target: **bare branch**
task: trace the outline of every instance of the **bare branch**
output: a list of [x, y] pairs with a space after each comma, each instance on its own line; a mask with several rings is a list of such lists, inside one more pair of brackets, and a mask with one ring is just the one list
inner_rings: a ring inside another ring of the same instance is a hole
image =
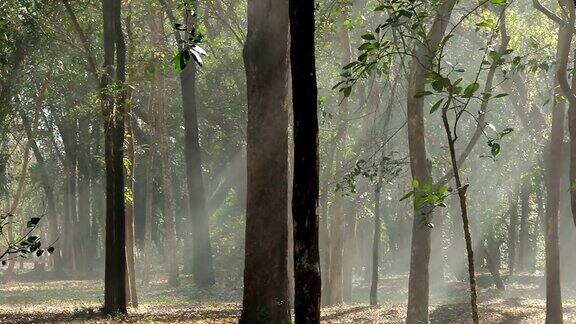
[[559, 16], [546, 7], [538, 0], [533, 0], [533, 5], [535, 9], [536, 9], [561, 26], [563, 26], [567, 24], [567, 22], [565, 21]]

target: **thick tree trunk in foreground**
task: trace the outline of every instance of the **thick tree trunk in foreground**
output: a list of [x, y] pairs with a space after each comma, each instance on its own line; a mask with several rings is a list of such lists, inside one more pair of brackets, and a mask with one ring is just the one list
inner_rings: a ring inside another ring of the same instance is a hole
[[[104, 314], [127, 313], [126, 281], [127, 277], [126, 254], [126, 235], [124, 189], [123, 154], [125, 99], [125, 47], [121, 25], [121, 0], [103, 0], [104, 34], [104, 63], [105, 71], [102, 81], [103, 112], [105, 136], [106, 194], [106, 241]], [[119, 92], [109, 91], [108, 87], [115, 87]]]
[[[422, 184], [432, 184], [432, 177], [426, 150], [423, 111], [424, 102], [422, 97], [416, 98], [416, 94], [425, 89], [425, 74], [430, 67], [433, 54], [430, 50], [439, 44], [443, 37], [449, 22], [456, 0], [446, 0], [441, 3], [437, 10], [436, 17], [427, 37], [429, 41], [428, 46], [420, 45], [417, 49], [411, 64], [411, 70], [409, 79], [407, 104], [408, 116], [408, 137], [412, 178], [417, 180]], [[422, 209], [415, 209], [412, 230], [412, 238], [409, 283], [407, 314], [407, 324], [428, 323], [429, 287], [429, 267], [431, 236], [431, 229], [422, 224], [430, 220], [432, 210], [425, 205]]]
[[315, 25], [314, 20], [314, 1], [306, 1], [290, 0], [289, 6], [290, 28], [290, 49], [294, 118], [294, 168], [292, 209], [294, 232], [294, 264], [295, 286], [295, 323], [320, 323], [320, 309], [321, 287], [319, 248], [319, 221], [318, 216], [319, 180], [317, 93], [314, 38]]
[[[288, 117], [286, 108], [288, 71], [288, 0], [248, 0], [248, 32], [244, 52], [247, 83], [248, 115], [247, 138], [247, 193], [244, 284], [243, 307], [239, 323], [290, 323], [287, 262], [288, 234], [287, 178], [288, 168]], [[295, 252], [300, 248], [295, 245]]]

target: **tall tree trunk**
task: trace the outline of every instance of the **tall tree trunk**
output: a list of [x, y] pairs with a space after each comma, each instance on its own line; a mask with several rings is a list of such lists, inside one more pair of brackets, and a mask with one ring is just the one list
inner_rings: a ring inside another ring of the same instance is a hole
[[[127, 280], [127, 286], [128, 304], [134, 308], [138, 308], [138, 301], [136, 285], [135, 258], [135, 232], [134, 228], [135, 222], [135, 194], [134, 190], [136, 162], [135, 155], [135, 141], [133, 131], [133, 115], [132, 111], [133, 93], [132, 89], [128, 87], [126, 96], [128, 101], [126, 108], [126, 116], [124, 120], [125, 134], [125, 157], [127, 161], [126, 172], [126, 191], [127, 195], [126, 204], [126, 252], [128, 277]], [[126, 27], [128, 43], [128, 50], [129, 82], [135, 79], [135, 68], [133, 60], [135, 49], [134, 37], [132, 30], [132, 8], [131, 3], [128, 3], [128, 13], [126, 19]]]
[[[185, 242], [186, 251], [192, 251], [191, 257], [185, 255], [185, 271], [193, 273], [195, 283], [202, 287], [212, 286], [215, 282], [210, 234], [209, 215], [206, 210], [206, 202], [201, 163], [201, 154], [199, 142], [198, 120], [196, 102], [196, 65], [188, 64], [180, 75], [181, 93], [182, 97], [185, 135], [185, 156], [190, 220], [188, 226], [192, 235], [192, 239]], [[187, 7], [184, 11], [185, 26], [189, 34], [196, 27], [195, 16]], [[159, 0], [173, 25], [178, 23], [170, 5], [166, 0]], [[177, 42], [181, 42], [181, 36], [177, 30], [174, 34]], [[187, 5], [196, 6], [196, 1], [190, 1]]]
[[342, 297], [344, 303], [352, 303], [352, 297], [353, 268], [354, 256], [356, 225], [356, 212], [357, 204], [356, 200], [349, 201], [346, 211], [344, 223], [344, 243], [343, 247], [342, 284]]
[[[425, 89], [425, 76], [432, 63], [433, 53], [431, 49], [435, 49], [443, 38], [451, 16], [456, 0], [446, 0], [439, 5], [435, 18], [427, 37], [429, 43], [419, 45], [411, 64], [411, 70], [408, 85], [407, 109], [408, 113], [408, 137], [412, 178], [417, 180], [422, 184], [432, 184], [432, 176], [426, 150], [423, 111], [424, 102], [422, 97], [417, 98], [416, 94]], [[424, 208], [414, 210], [412, 233], [411, 253], [409, 283], [407, 317], [407, 324], [428, 323], [429, 287], [429, 267], [431, 235], [429, 227], [423, 225], [431, 215], [431, 209], [425, 205]]]
[[486, 261], [487, 265], [496, 286], [501, 291], [505, 290], [505, 286], [500, 273], [500, 265], [499, 261], [500, 257], [498, 244], [491, 235], [488, 236], [486, 246], [483, 242], [480, 248], [483, 250], [481, 251]]
[[[327, 301], [329, 305], [343, 304], [343, 266], [344, 262], [343, 257], [344, 241], [345, 231], [343, 203], [343, 197], [341, 192], [335, 192], [329, 236], [330, 248], [329, 267], [329, 275], [327, 279], [328, 283]], [[339, 175], [343, 173], [344, 165], [344, 152], [343, 148], [346, 141], [346, 135], [349, 104], [348, 98], [343, 98], [340, 109], [342, 113], [342, 118], [341, 123], [337, 132], [334, 162], [336, 171]], [[351, 59], [351, 55], [350, 38], [349, 33], [343, 22], [347, 16], [343, 14], [340, 18], [339, 40], [342, 51], [342, 60], [343, 64], [348, 64]]]
[[[126, 92], [125, 86], [125, 46], [121, 24], [121, 0], [103, 0], [104, 36], [104, 64], [105, 72], [102, 78], [102, 85], [103, 113], [105, 136], [106, 194], [106, 238], [105, 269], [105, 291], [103, 312], [106, 314], [127, 313], [126, 281], [127, 277], [126, 244], [126, 232], [123, 160], [124, 125]], [[120, 91], [110, 91], [110, 87]]]
[[294, 171], [292, 201], [292, 208], [294, 239], [295, 310], [295, 322], [299, 324], [320, 322], [321, 275], [320, 269], [318, 209], [319, 189], [318, 125], [318, 112], [315, 55], [315, 46], [314, 33], [315, 29], [313, 1], [305, 1], [289, 0], [290, 37], [290, 50], [294, 119], [293, 129], [294, 139]]
[[[290, 323], [287, 260], [288, 238], [287, 182], [288, 164], [288, 117], [286, 108], [288, 72], [288, 0], [248, 0], [248, 31], [244, 51], [244, 58], [247, 81], [248, 114], [247, 137], [247, 195], [243, 308], [239, 323]], [[296, 245], [295, 252], [300, 248]]]
[[135, 261], [135, 248], [134, 215], [135, 215], [134, 204], [134, 200], [135, 196], [134, 189], [135, 152], [134, 137], [132, 130], [132, 115], [130, 112], [130, 103], [127, 108], [127, 112], [125, 122], [125, 143], [126, 145], [125, 152], [128, 163], [126, 170], [126, 190], [128, 194], [128, 199], [126, 199], [126, 245], [128, 277], [127, 281], [128, 287], [129, 304], [133, 307], [138, 307], [138, 300], [136, 286]]
[[545, 219], [544, 196], [544, 182], [540, 174], [537, 178], [536, 193], [537, 214], [537, 218], [535, 221], [532, 243], [533, 242], [532, 248], [531, 263], [531, 271], [534, 273], [537, 269], [538, 242], [541, 234], [543, 234], [546, 226], [545, 223]]
[[[91, 203], [91, 209], [92, 223], [90, 235], [90, 240], [88, 243], [88, 255], [92, 256], [95, 258], [102, 256], [103, 238], [100, 234], [104, 235], [102, 229], [104, 221], [104, 213], [105, 205], [103, 180], [100, 173], [101, 167], [99, 163], [96, 159], [90, 159], [90, 173], [91, 177], [90, 181]], [[100, 119], [97, 119], [92, 122], [92, 129], [91, 133], [92, 143], [92, 155], [101, 155], [101, 134]]]
[[514, 269], [516, 262], [516, 246], [517, 242], [518, 222], [518, 212], [517, 208], [518, 196], [516, 190], [510, 194], [510, 198], [509, 205], [510, 203], [509, 216], [510, 218], [508, 228], [508, 272], [509, 276], [514, 275]]
[[561, 176], [557, 161], [561, 161], [564, 132], [565, 104], [557, 100], [555, 95], [552, 117], [552, 129], [550, 139], [550, 150], [546, 167], [547, 171], [546, 223], [545, 236], [546, 268], [546, 324], [558, 323], [562, 323], [562, 306], [560, 276], [559, 244], [558, 231], [558, 220]]
[[374, 233], [372, 251], [372, 274], [370, 294], [370, 305], [374, 306], [378, 304], [377, 289], [378, 289], [379, 273], [378, 266], [379, 268], [379, 254], [381, 235], [381, 213], [380, 209], [381, 197], [382, 177], [379, 169], [378, 179], [376, 185], [374, 189]]
[[76, 228], [78, 234], [79, 240], [74, 242], [77, 246], [78, 265], [80, 273], [86, 273], [91, 271], [91, 260], [93, 256], [89, 255], [87, 250], [88, 240], [82, 239], [83, 238], [89, 237], [91, 229], [90, 220], [90, 177], [91, 179], [89, 161], [91, 157], [89, 125], [89, 120], [85, 117], [81, 117], [79, 120], [78, 152], [79, 156], [78, 163], [78, 224]]
[[528, 175], [526, 175], [523, 180], [521, 187], [521, 193], [520, 197], [521, 203], [521, 210], [520, 227], [518, 259], [518, 272], [522, 272], [526, 270], [528, 259], [529, 252], [530, 228], [530, 223], [529, 219], [530, 215], [530, 206], [531, 182], [532, 178]]
[[[145, 193], [146, 197], [145, 204], [144, 244], [142, 250], [143, 250], [144, 258], [142, 280], [143, 284], [148, 285], [150, 281], [150, 277], [152, 245], [152, 230], [154, 215], [154, 167], [155, 161], [154, 157], [156, 149], [154, 141], [151, 140], [148, 149], [148, 154], [146, 164], [146, 174]], [[156, 84], [152, 84], [150, 94], [148, 100], [148, 118], [147, 122], [151, 130], [154, 130], [156, 126], [154, 109], [155, 93]]]
[[467, 254], [470, 292], [470, 300], [473, 323], [477, 324], [479, 323], [479, 319], [477, 303], [477, 296], [475, 272], [474, 257], [470, 229], [466, 199], [466, 192], [469, 185], [465, 185], [461, 182], [457, 159], [455, 151], [455, 143], [456, 139], [453, 136], [447, 115], [452, 97], [449, 97], [445, 105], [442, 110], [442, 118], [447, 138], [450, 153], [452, 169], [457, 192], [459, 197], [461, 213], [463, 224], [464, 234], [466, 245]]
[[164, 81], [160, 73], [159, 75], [161, 79], [158, 82], [158, 94], [157, 108], [158, 148], [161, 156], [160, 161], [162, 172], [162, 184], [164, 200], [164, 244], [168, 277], [168, 281], [171, 286], [179, 286], [179, 273], [178, 264], [176, 256], [177, 248], [176, 231], [174, 207], [173, 182], [169, 143], [168, 120], [169, 113], [167, 109], [163, 94], [165, 90]]
[[550, 149], [546, 167], [547, 173], [546, 182], [547, 186], [546, 209], [545, 247], [546, 255], [546, 323], [562, 323], [562, 306], [560, 276], [559, 243], [558, 230], [558, 220], [560, 193], [561, 174], [557, 162], [561, 160], [564, 134], [565, 109], [566, 107], [565, 102], [560, 101], [555, 94], [552, 115], [552, 126], [549, 149]]
[[[329, 276], [328, 299], [328, 305], [338, 305], [343, 303], [342, 287], [343, 283], [343, 275], [342, 271], [343, 262], [344, 228], [343, 193], [339, 192], [335, 192], [335, 194], [332, 211], [332, 218], [330, 224], [330, 265]], [[339, 165], [343, 158], [342, 150], [338, 150], [336, 157], [337, 165]], [[337, 167], [337, 170], [341, 170], [343, 167]]]

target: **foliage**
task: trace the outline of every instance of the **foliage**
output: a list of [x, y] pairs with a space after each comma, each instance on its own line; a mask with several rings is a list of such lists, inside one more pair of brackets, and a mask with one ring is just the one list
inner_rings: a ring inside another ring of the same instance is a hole
[[41, 218], [42, 217], [33, 217], [28, 220], [26, 224], [26, 233], [14, 239], [8, 237], [9, 226], [13, 226], [14, 220], [13, 222], [14, 215], [7, 213], [5, 213], [0, 216], [0, 238], [6, 242], [6, 247], [0, 251], [0, 261], [2, 265], [6, 265], [7, 261], [17, 258], [27, 258], [32, 255], [36, 255], [37, 257], [41, 257], [45, 251], [51, 255], [54, 251], [54, 247], [51, 243], [47, 248], [42, 247], [42, 243], [40, 237], [32, 234], [37, 231]]

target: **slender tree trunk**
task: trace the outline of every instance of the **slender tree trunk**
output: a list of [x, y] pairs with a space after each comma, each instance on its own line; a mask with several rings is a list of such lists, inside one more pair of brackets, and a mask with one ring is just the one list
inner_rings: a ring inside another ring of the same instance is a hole
[[353, 272], [353, 263], [355, 259], [354, 256], [356, 225], [356, 214], [357, 202], [355, 200], [349, 202], [348, 206], [346, 209], [344, 224], [344, 244], [343, 248], [342, 285], [342, 295], [344, 303], [352, 303]]
[[[105, 136], [106, 194], [106, 243], [105, 266], [105, 287], [104, 306], [103, 310], [105, 314], [127, 313], [126, 281], [127, 277], [126, 252], [126, 223], [125, 216], [123, 146], [124, 138], [125, 98], [125, 47], [121, 25], [121, 0], [103, 0], [104, 34], [104, 62], [105, 72], [102, 79], [102, 85], [103, 113]], [[119, 88], [119, 92], [109, 91], [109, 87]]]
[[158, 83], [159, 88], [157, 93], [158, 97], [157, 113], [158, 123], [158, 148], [161, 156], [160, 161], [162, 172], [162, 184], [164, 200], [164, 242], [166, 261], [168, 276], [168, 281], [171, 286], [177, 286], [180, 284], [179, 279], [179, 273], [178, 264], [176, 256], [176, 250], [177, 246], [175, 221], [172, 171], [170, 154], [168, 125], [167, 117], [169, 116], [163, 94], [165, 90], [163, 78]]
[[[135, 194], [134, 190], [136, 162], [135, 155], [135, 141], [133, 131], [133, 115], [132, 111], [133, 93], [132, 89], [128, 87], [126, 96], [128, 101], [126, 108], [126, 116], [124, 120], [125, 134], [125, 157], [128, 162], [125, 169], [126, 173], [126, 252], [128, 277], [127, 280], [127, 286], [128, 304], [134, 308], [138, 308], [138, 301], [136, 285], [135, 256], [135, 232], [134, 228], [135, 222]], [[128, 3], [128, 13], [126, 16], [126, 28], [128, 43], [128, 50], [129, 82], [135, 79], [135, 69], [133, 59], [135, 49], [134, 38], [132, 30], [132, 8], [131, 3]]]
[[530, 215], [530, 206], [531, 182], [531, 177], [528, 175], [526, 175], [522, 183], [520, 200], [521, 198], [521, 208], [520, 229], [519, 242], [518, 267], [518, 271], [521, 272], [525, 271], [527, 266], [529, 252], [530, 228], [530, 223], [529, 219]]
[[[442, 39], [449, 23], [456, 0], [445, 0], [438, 6], [436, 17], [428, 34], [428, 45], [419, 45], [411, 64], [411, 70], [408, 82], [407, 108], [408, 112], [408, 137], [410, 156], [410, 162], [412, 178], [417, 180], [422, 184], [432, 184], [432, 176], [426, 150], [423, 114], [423, 106], [424, 102], [422, 97], [417, 98], [416, 94], [425, 89], [425, 77], [427, 70], [431, 65], [433, 54], [430, 49], [435, 49]], [[412, 233], [410, 269], [408, 295], [407, 324], [428, 323], [429, 287], [429, 267], [431, 236], [431, 229], [422, 224], [430, 220], [431, 210], [427, 205], [422, 208], [414, 210]]]
[[546, 323], [550, 324], [555, 323], [562, 323], [562, 306], [560, 276], [559, 241], [558, 232], [558, 220], [561, 176], [559, 167], [557, 162], [561, 160], [564, 134], [565, 102], [559, 102], [555, 97], [552, 115], [552, 129], [550, 139], [550, 148], [547, 165], [546, 227], [545, 231], [546, 271]]
[[135, 152], [134, 137], [132, 130], [131, 104], [127, 106], [127, 112], [125, 122], [125, 152], [128, 163], [126, 170], [126, 191], [128, 195], [128, 199], [126, 199], [126, 240], [127, 266], [128, 272], [127, 285], [129, 300], [129, 304], [133, 307], [138, 308], [138, 300], [136, 286], [135, 261], [135, 248], [134, 215], [134, 200], [135, 196], [134, 189]]
[[370, 294], [370, 305], [374, 306], [378, 304], [378, 294], [379, 268], [379, 253], [381, 234], [381, 213], [380, 209], [381, 197], [382, 177], [379, 171], [378, 179], [374, 191], [374, 233], [372, 251], [372, 274]]
[[[343, 197], [341, 192], [336, 192], [335, 194], [332, 211], [332, 218], [330, 226], [330, 261], [328, 297], [328, 305], [338, 305], [343, 303], [342, 287], [343, 283], [343, 275], [342, 271], [343, 261], [344, 231], [344, 224]], [[343, 159], [340, 149], [336, 155], [337, 163]]]
[[292, 211], [294, 231], [294, 264], [295, 286], [295, 322], [299, 324], [320, 322], [321, 275], [320, 267], [318, 213], [319, 185], [318, 126], [317, 87], [316, 78], [314, 33], [315, 29], [313, 1], [305, 1], [289, 0], [290, 39], [290, 50], [294, 119], [293, 131], [294, 135], [294, 171], [292, 199]]
[[511, 201], [509, 202], [510, 206], [509, 214], [510, 218], [508, 229], [508, 273], [510, 277], [514, 275], [516, 256], [517, 233], [518, 229], [518, 213], [517, 206], [518, 196], [516, 191], [510, 194]]
[[[493, 253], [494, 249], [491, 248], [495, 245], [493, 237], [489, 237], [487, 240], [487, 245], [481, 244], [482, 253], [486, 261], [489, 270], [493, 278], [495, 284], [498, 289], [502, 291], [505, 290], [505, 286], [500, 274], [500, 269], [498, 260], [500, 257], [500, 255], [496, 253]], [[496, 245], [495, 249], [499, 247]]]
[[[244, 51], [244, 58], [247, 82], [248, 115], [247, 138], [247, 194], [243, 308], [239, 323], [290, 323], [287, 262], [288, 234], [287, 176], [288, 170], [288, 117], [286, 108], [288, 73], [288, 0], [248, 0], [248, 31]], [[301, 247], [295, 245], [295, 253]]]
[[463, 185], [461, 181], [455, 150], [455, 140], [453, 137], [447, 114], [450, 106], [451, 96], [442, 110], [442, 116], [444, 127], [446, 133], [450, 154], [453, 172], [456, 188], [459, 198], [465, 238], [468, 261], [469, 282], [470, 288], [470, 299], [473, 323], [478, 324], [479, 320], [477, 302], [476, 282], [474, 264], [474, 259], [467, 207], [466, 198], [466, 192], [469, 185]]
[[79, 240], [75, 242], [78, 259], [78, 265], [80, 273], [87, 273], [91, 271], [91, 260], [93, 256], [89, 255], [87, 250], [88, 240], [81, 238], [89, 237], [91, 229], [90, 226], [90, 171], [89, 160], [91, 157], [90, 145], [89, 120], [84, 117], [79, 119], [78, 153], [79, 155], [77, 166], [78, 164], [78, 223], [76, 228]]
[[[186, 240], [187, 244], [192, 244], [192, 258], [185, 265], [190, 268], [190, 262], [195, 284], [202, 287], [212, 286], [215, 282], [210, 234], [209, 216], [206, 212], [206, 204], [202, 170], [201, 153], [199, 142], [198, 120], [196, 102], [196, 64], [189, 64], [180, 75], [181, 90], [183, 103], [183, 110], [185, 134], [185, 156], [190, 217], [190, 224], [192, 235], [192, 240]], [[191, 13], [186, 11], [186, 26], [189, 31], [196, 26]]]
[[[146, 195], [145, 206], [144, 242], [143, 247], [144, 258], [142, 280], [143, 284], [148, 285], [150, 281], [152, 242], [152, 228], [154, 216], [154, 163], [155, 165], [154, 153], [156, 150], [153, 139], [149, 144], [146, 165], [146, 178], [145, 191]], [[148, 101], [148, 118], [147, 122], [151, 129], [155, 130], [155, 111], [154, 113], [155, 84], [153, 84]]]

